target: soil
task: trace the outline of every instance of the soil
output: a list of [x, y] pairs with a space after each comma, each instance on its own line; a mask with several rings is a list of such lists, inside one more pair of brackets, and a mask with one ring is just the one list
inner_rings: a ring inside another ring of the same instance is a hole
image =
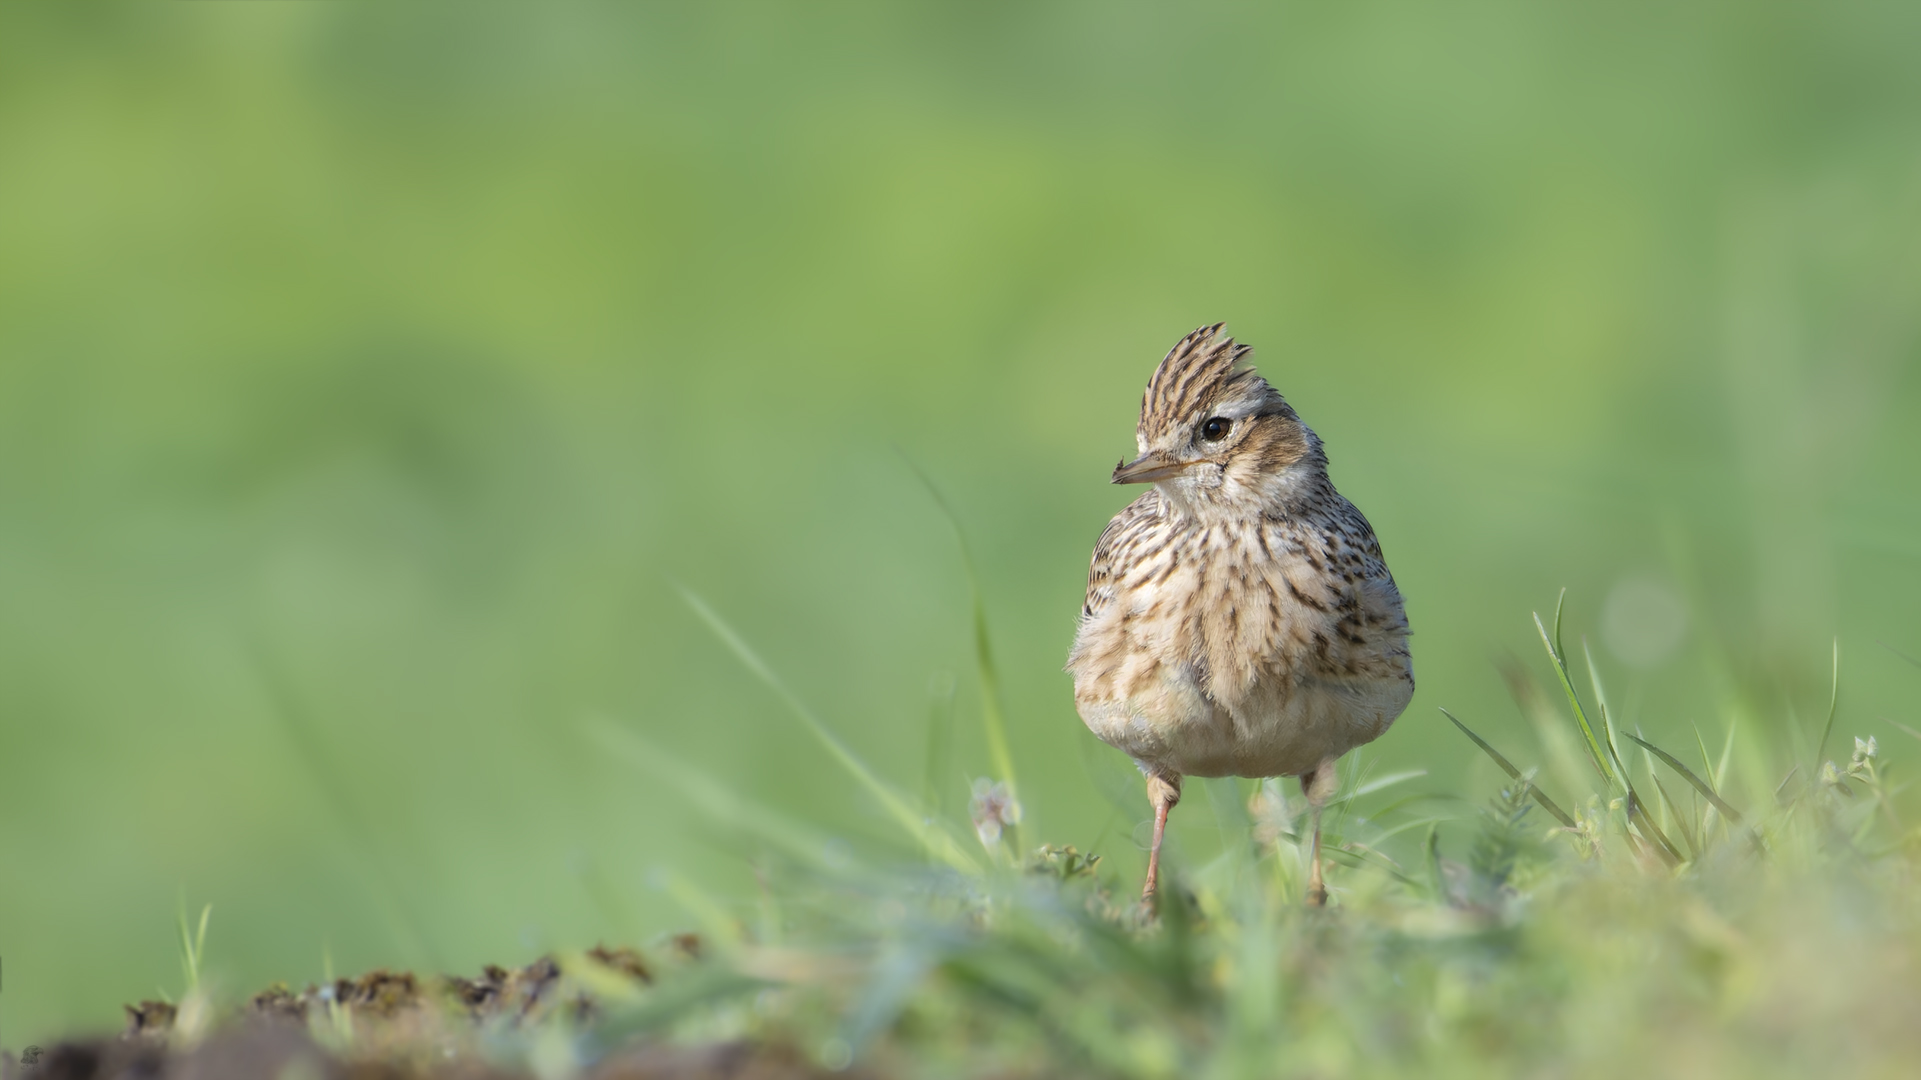
[[[486, 1053], [482, 1033], [521, 1030], [561, 1017], [576, 1025], [589, 1026], [604, 1006], [580, 981], [567, 978], [554, 957], [543, 957], [522, 968], [485, 967], [477, 977], [424, 977], [382, 969], [296, 991], [281, 983], [267, 988], [197, 1038], [184, 1038], [180, 1007], [160, 1000], [126, 1005], [127, 1026], [119, 1036], [68, 1040], [3, 1062], [2, 1080], [486, 1080], [533, 1080], [533, 1071]], [[741, 1040], [690, 1046], [643, 1038], [615, 1048], [578, 1071], [579, 1080], [772, 1080], [859, 1075], [859, 1071], [829, 1074], [792, 1045]], [[654, 983], [657, 968], [634, 949], [598, 947], [586, 955], [605, 975], [643, 985]], [[699, 940], [688, 934], [671, 941], [667, 966], [698, 960]]]

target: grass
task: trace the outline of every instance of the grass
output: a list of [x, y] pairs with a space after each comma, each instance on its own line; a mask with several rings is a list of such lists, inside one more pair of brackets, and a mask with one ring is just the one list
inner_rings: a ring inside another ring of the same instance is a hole
[[[1538, 618], [1547, 680], [1559, 686], [1592, 768], [1589, 787], [1552, 793], [1461, 718], [1447, 716], [1506, 776], [1495, 791], [1468, 790], [1460, 779], [1415, 792], [1422, 771], [1373, 776], [1361, 753], [1351, 756], [1326, 822], [1331, 908], [1305, 908], [1306, 805], [1280, 781], [1205, 781], [1183, 812], [1214, 815], [1224, 841], [1220, 855], [1197, 865], [1175, 862], [1157, 914], [1137, 904], [1133, 872], [1073, 846], [1020, 847], [1006, 822], [1020, 818], [1009, 784], [984, 779], [967, 816], [944, 810], [934, 781], [916, 798], [860, 760], [710, 604], [689, 593], [686, 601], [886, 815], [901, 843], [856, 850], [767, 807], [610, 720], [590, 725], [601, 746], [677, 791], [740, 842], [757, 867], [762, 889], [750, 902], [712, 896], [678, 875], [664, 882], [701, 930], [700, 956], [637, 990], [577, 955], [557, 958], [562, 985], [601, 1002], [590, 1023], [561, 1009], [491, 1026], [469, 1050], [544, 1076], [577, 1075], [636, 1039], [709, 1045], [738, 1038], [793, 1049], [792, 1068], [908, 1076], [1319, 1077], [1327, 1076], [1904, 1075], [1921, 1053], [1921, 931], [1914, 891], [1918, 830], [1902, 813], [1891, 757], [1874, 737], [1855, 738], [1846, 759], [1805, 758], [1750, 731], [1693, 739], [1694, 763], [1614, 720], [1601, 673], [1583, 651], [1585, 681], [1571, 670], [1559, 623]], [[395, 1041], [330, 1005], [308, 1019], [322, 1045], [352, 1054], [357, 1038], [390, 1053]], [[935, 687], [927, 776], [950, 772], [952, 686]], [[198, 998], [208, 912], [191, 933], [183, 904], [179, 938], [190, 1000]], [[1827, 747], [1840, 692], [1838, 648], [1819, 752]]]
[[[1600, 670], [1584, 655], [1589, 694], [1579, 692], [1555, 619], [1537, 619], [1548, 671], [1588, 752], [1593, 785], [1555, 797], [1459, 718], [1448, 716], [1509, 778], [1499, 790], [1403, 796], [1362, 813], [1360, 797], [1399, 789], [1421, 774], [1371, 778], [1352, 762], [1328, 826], [1332, 909], [1304, 909], [1304, 803], [1277, 782], [1209, 782], [1206, 801], [1229, 842], [1212, 862], [1184, 867], [1157, 918], [1131, 901], [1136, 883], [1071, 847], [1017, 852], [984, 833], [974, 858], [954, 858], [965, 822], [899, 812], [908, 798], [852, 760], [843, 761], [925, 854], [922, 866], [875, 856], [834, 865], [817, 857], [818, 847], [775, 815], [731, 794], [726, 812], [767, 855], [781, 911], [774, 937], [732, 934], [728, 963], [753, 972], [777, 954], [788, 974], [758, 998], [705, 1017], [730, 1031], [799, 1040], [832, 1066], [852, 1060], [898, 1075], [1322, 1076], [1597, 1075], [1628, 1069], [1678, 1075], [1901, 1075], [1921, 1046], [1907, 1019], [1921, 1003], [1921, 941], [1912, 890], [1917, 831], [1900, 813], [1888, 762], [1876, 738], [1857, 738], [1846, 760], [1800, 760], [1752, 732], [1726, 735], [1716, 756], [1697, 732], [1698, 766], [1614, 721]], [[1468, 813], [1465, 859], [1449, 856], [1440, 826]], [[693, 797], [716, 798], [717, 783], [679, 765], [669, 770]], [[703, 614], [738, 652], [746, 647], [709, 609]]]

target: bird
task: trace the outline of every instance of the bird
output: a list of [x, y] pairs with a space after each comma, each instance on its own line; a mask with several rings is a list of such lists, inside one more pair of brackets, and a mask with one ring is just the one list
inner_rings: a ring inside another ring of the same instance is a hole
[[1094, 546], [1084, 601], [1068, 660], [1077, 711], [1092, 734], [1131, 757], [1144, 776], [1155, 819], [1142, 901], [1154, 905], [1168, 813], [1180, 800], [1183, 777], [1297, 777], [1313, 813], [1313, 844], [1306, 901], [1323, 907], [1328, 899], [1321, 867], [1321, 810], [1339, 787], [1334, 764], [1345, 752], [1380, 737], [1408, 705], [1415, 688], [1403, 599], [1368, 520], [1332, 484], [1322, 440], [1252, 365], [1249, 346], [1236, 343], [1218, 322], [1185, 335], [1157, 366], [1145, 389], [1137, 429], [1137, 457], [1116, 465], [1111, 483], [1153, 485], [1113, 517]]

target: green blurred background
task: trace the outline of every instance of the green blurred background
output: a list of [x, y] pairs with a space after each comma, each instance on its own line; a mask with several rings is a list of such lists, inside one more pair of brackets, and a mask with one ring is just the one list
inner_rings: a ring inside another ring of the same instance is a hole
[[[1222, 6], [1133, 4], [6, 7], [0, 24], [0, 1041], [118, 1025], [118, 1003], [179, 988], [174, 908], [213, 903], [208, 964], [229, 992], [389, 964], [457, 970], [688, 925], [664, 871], [726, 896], [752, 892], [741, 848], [583, 734], [589, 717], [616, 719], [755, 798], [858, 841], [885, 832], [870, 806], [677, 598], [677, 583], [704, 595], [869, 761], [911, 789], [920, 777], [930, 681], [957, 677], [959, 762], [950, 795], [984, 770], [965, 575], [952, 534], [901, 454], [936, 478], [976, 548], [1033, 839], [1101, 847], [1125, 876], [1139, 867], [1061, 673], [1094, 537], [1133, 492], [1108, 486], [1154, 362], [1186, 330], [1223, 318], [1329, 446], [1336, 481], [1372, 518], [1408, 599], [1421, 692], [1372, 757], [1476, 797], [1492, 776], [1435, 710], [1443, 704], [1523, 752], [1530, 738], [1497, 669], [1511, 653], [1541, 671], [1529, 616], [1568, 586], [1570, 633], [1590, 636], [1625, 719], [1682, 746], [1738, 716], [1781, 728], [1826, 708], [1830, 640], [1843, 650], [1842, 732], [1889, 736], [1921, 679], [1886, 647], [1921, 654], [1921, 423], [1921, 7], [1737, 2], [1715, 4]], [[1184, 807], [1174, 842], [1201, 853], [1215, 825]]]

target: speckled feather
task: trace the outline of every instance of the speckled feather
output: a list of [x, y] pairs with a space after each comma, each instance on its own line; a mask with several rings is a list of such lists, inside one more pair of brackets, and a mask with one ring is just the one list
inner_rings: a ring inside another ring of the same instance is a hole
[[[1080, 715], [1096, 735], [1132, 756], [1148, 774], [1178, 784], [1179, 775], [1299, 776], [1382, 734], [1405, 707], [1414, 689], [1402, 600], [1369, 523], [1329, 481], [1320, 441], [1269, 384], [1243, 363], [1247, 349], [1222, 336], [1218, 324], [1189, 334], [1162, 362], [1146, 390], [1138, 434], [1142, 457], [1180, 467], [1114, 516], [1096, 545], [1076, 641], [1068, 659]], [[1209, 417], [1231, 421], [1230, 434], [1214, 446], [1198, 432]]]

